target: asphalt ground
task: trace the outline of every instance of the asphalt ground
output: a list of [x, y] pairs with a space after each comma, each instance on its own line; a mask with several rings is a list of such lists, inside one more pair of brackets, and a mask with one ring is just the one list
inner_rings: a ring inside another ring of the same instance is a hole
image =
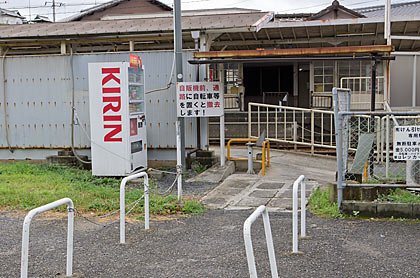
[[[151, 230], [145, 231], [141, 222], [127, 223], [127, 244], [119, 245], [119, 224], [113, 224], [104, 228], [89, 223], [76, 217], [74, 237], [74, 261], [73, 270], [77, 277], [249, 277], [242, 231], [244, 222], [252, 211], [211, 210], [203, 214], [161, 221], [151, 220]], [[270, 213], [270, 218], [278, 268], [280, 277], [420, 277], [420, 224], [366, 220], [323, 219], [309, 215], [307, 221], [307, 233], [310, 238], [299, 241], [299, 248], [304, 254], [291, 255], [291, 213]], [[66, 236], [67, 222], [64, 215], [52, 215], [46, 214], [49, 218], [39, 215], [34, 218], [31, 226], [29, 260], [29, 277], [54, 277], [65, 273]], [[2, 211], [0, 215], [0, 277], [18, 277], [20, 272], [21, 236], [24, 213]], [[252, 226], [253, 244], [259, 277], [271, 277], [262, 221], [258, 219]]]

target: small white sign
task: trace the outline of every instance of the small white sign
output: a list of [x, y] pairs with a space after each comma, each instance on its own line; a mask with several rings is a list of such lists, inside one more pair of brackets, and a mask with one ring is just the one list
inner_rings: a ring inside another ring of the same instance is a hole
[[420, 160], [420, 126], [398, 126], [394, 128], [394, 135], [393, 152], [393, 156], [394, 160]]
[[218, 117], [224, 114], [223, 86], [218, 82], [179, 82], [177, 85], [177, 117]]

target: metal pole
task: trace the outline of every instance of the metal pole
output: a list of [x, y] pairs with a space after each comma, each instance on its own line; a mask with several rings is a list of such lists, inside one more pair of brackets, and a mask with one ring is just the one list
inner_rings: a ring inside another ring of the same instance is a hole
[[387, 180], [389, 179], [389, 172], [390, 154], [389, 138], [390, 134], [390, 124], [389, 115], [387, 115], [386, 118], [386, 127], [385, 132], [386, 132], [385, 136], [386, 142], [386, 171], [385, 175]]
[[220, 163], [221, 167], [224, 167], [225, 165], [225, 121], [224, 114], [220, 116]]
[[267, 208], [263, 204], [250, 215], [244, 223], [243, 229], [243, 233], [246, 253], [248, 265], [249, 273], [251, 278], [257, 278], [257, 273], [255, 260], [252, 243], [251, 232], [251, 226], [254, 221], [261, 215], [263, 216], [263, 221], [265, 233], [271, 272], [272, 278], [279, 278], [278, 273], [276, 261], [275, 256], [275, 252], [272, 238], [271, 229], [268, 212]]
[[176, 122], [176, 134], [177, 154], [177, 176], [178, 174], [177, 183], [178, 200], [181, 200], [182, 198], [182, 164], [181, 166], [182, 161], [181, 142], [181, 125], [179, 120], [177, 121]]
[[413, 77], [412, 84], [412, 107], [416, 107], [416, 81], [417, 75], [416, 77], [417, 61], [417, 55], [414, 55], [413, 64], [413, 72], [412, 79]]
[[56, 11], [55, 6], [56, 8], [55, 4], [55, 0], [52, 0], [53, 15], [53, 22], [56, 22]]
[[148, 230], [149, 228], [149, 193], [148, 191], [149, 187], [148, 176], [146, 172], [141, 172], [124, 178], [121, 182], [120, 187], [120, 243], [123, 244], [125, 243], [125, 187], [127, 182], [137, 178], [139, 178], [143, 177], [144, 179], [144, 195], [145, 201], [144, 205], [145, 209], [145, 229]]
[[[183, 82], [183, 72], [182, 49], [182, 35], [181, 12], [181, 0], [174, 0], [174, 10], [173, 8], [174, 16], [174, 49], [175, 53], [176, 71], [176, 78], [177, 82]], [[181, 164], [184, 168], [186, 167], [185, 154], [185, 146], [184, 123], [184, 118], [180, 117], [178, 119], [180, 126], [181, 134], [180, 132], [181, 140], [180, 148], [181, 150]]]
[[[376, 103], [375, 104], [376, 86], [376, 70], [377, 62], [375, 58], [373, 61], [372, 67], [371, 78], [371, 104], [370, 111], [373, 112], [375, 111], [375, 107]], [[369, 174], [372, 178], [373, 177], [374, 173], [374, 146], [372, 146], [372, 147], [369, 159]], [[370, 131], [372, 134], [375, 130], [375, 116], [371, 114], [370, 125]]]
[[385, 7], [385, 29], [384, 36], [387, 41], [387, 45], [391, 45], [391, 0], [386, 0]]
[[343, 143], [343, 129], [342, 125], [343, 123], [342, 116], [338, 114], [336, 115], [337, 119], [336, 134], [335, 133], [337, 145], [336, 143], [337, 161], [337, 201], [338, 207], [340, 210], [343, 197]]
[[32, 220], [37, 214], [42, 213], [62, 205], [67, 204], [68, 208], [68, 221], [67, 244], [67, 257], [66, 276], [72, 276], [73, 248], [73, 241], [74, 219], [74, 208], [73, 201], [67, 197], [62, 199], [58, 200], [40, 207], [34, 209], [29, 212], [26, 216], [24, 220], [23, 228], [22, 233], [22, 242], [21, 265], [21, 278], [26, 278], [28, 275], [28, 264], [29, 242], [29, 237], [30, 225]]

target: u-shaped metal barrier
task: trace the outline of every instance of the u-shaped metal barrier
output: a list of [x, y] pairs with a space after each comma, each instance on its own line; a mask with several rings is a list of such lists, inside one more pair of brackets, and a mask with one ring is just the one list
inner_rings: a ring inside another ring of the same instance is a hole
[[120, 242], [121, 244], [125, 243], [125, 186], [127, 182], [137, 178], [144, 177], [144, 196], [145, 204], [144, 202], [145, 214], [145, 229], [148, 230], [149, 228], [149, 191], [148, 193], [149, 185], [148, 176], [146, 172], [141, 172], [124, 178], [121, 182], [120, 187]]
[[301, 190], [301, 237], [306, 237], [306, 199], [305, 190], [306, 192], [305, 176], [301, 175], [293, 184], [293, 214], [292, 218], [293, 218], [292, 222], [293, 244], [292, 253], [298, 253], [298, 189], [300, 184]]
[[28, 274], [28, 263], [29, 241], [29, 234], [30, 224], [33, 217], [38, 214], [52, 209], [62, 205], [67, 204], [68, 206], [68, 221], [67, 244], [67, 259], [66, 276], [72, 276], [73, 250], [73, 241], [74, 219], [74, 208], [73, 201], [68, 198], [64, 198], [34, 209], [29, 212], [26, 216], [24, 220], [22, 238], [22, 244], [21, 267], [21, 278], [27, 278]]
[[278, 273], [274, 249], [270, 224], [267, 208], [263, 205], [255, 210], [247, 219], [244, 223], [243, 232], [249, 271], [251, 278], [257, 278], [257, 274], [254, 254], [252, 245], [251, 232], [251, 226], [254, 221], [261, 215], [263, 215], [263, 220], [266, 239], [269, 258], [272, 277], [274, 278], [278, 278]]

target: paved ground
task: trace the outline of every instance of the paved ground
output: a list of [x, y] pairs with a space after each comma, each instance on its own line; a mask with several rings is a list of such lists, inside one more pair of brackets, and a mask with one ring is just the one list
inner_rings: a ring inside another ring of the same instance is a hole
[[[291, 210], [292, 204], [292, 190], [293, 182], [301, 175], [305, 175], [306, 179], [306, 195], [309, 196], [313, 187], [319, 185], [327, 184], [334, 181], [335, 177], [336, 161], [334, 157], [317, 156], [313, 156], [303, 153], [296, 153], [284, 151], [271, 150], [270, 155], [270, 167], [266, 169], [266, 176], [257, 175], [235, 174], [230, 176], [219, 186], [204, 198], [203, 202], [210, 207], [214, 208], [237, 209], [246, 209], [258, 207], [260, 205], [266, 205], [271, 211], [278, 210]], [[246, 158], [246, 147], [233, 147], [231, 151], [231, 156], [237, 158]], [[219, 153], [219, 149], [215, 148], [216, 153]]]
[[[245, 210], [265, 203], [271, 208], [270, 217], [278, 268], [281, 277], [420, 277], [420, 223], [413, 224], [367, 220], [346, 220], [322, 219], [308, 215], [307, 234], [311, 237], [300, 242], [301, 255], [291, 255], [291, 213], [286, 211], [291, 202], [291, 185], [299, 175], [304, 174], [308, 179], [308, 185], [324, 184], [334, 180], [335, 159], [323, 159], [302, 155], [272, 151], [272, 165], [264, 178], [256, 175], [233, 175], [208, 195], [218, 192], [221, 199], [214, 198], [210, 204], [228, 209], [211, 210], [201, 215], [162, 221], [152, 220], [150, 231], [143, 230], [143, 223], [131, 221], [127, 226], [127, 244], [119, 245], [119, 225], [115, 224], [102, 228], [76, 218], [74, 239], [74, 277], [245, 277], [249, 277], [242, 233], [243, 223], [253, 210]], [[41, 215], [34, 218], [31, 228], [29, 259], [29, 277], [61, 277], [65, 271], [66, 238], [67, 220], [62, 216], [45, 219]], [[18, 277], [20, 272], [21, 236], [24, 213], [0, 212], [0, 277]], [[271, 277], [262, 222], [259, 218], [252, 227], [253, 243], [259, 277]], [[206, 183], [188, 183], [185, 192], [203, 194], [213, 186]], [[232, 154], [240, 156], [242, 151], [234, 149]]]
[[[118, 224], [103, 228], [85, 222], [78, 218], [75, 224], [74, 259], [74, 271], [78, 277], [243, 277], [249, 277], [242, 233], [242, 224], [252, 211], [213, 210], [204, 214], [176, 220], [152, 222], [150, 231], [144, 232], [142, 223], [128, 224], [127, 245], [118, 245], [119, 234]], [[270, 213], [270, 218], [279, 273], [281, 277], [420, 277], [420, 224], [408, 224], [395, 222], [334, 220], [323, 219], [309, 216], [307, 233], [311, 238], [301, 241], [300, 246], [303, 255], [290, 255], [291, 245], [291, 213]], [[65, 246], [66, 219], [45, 220], [38, 216], [34, 220], [31, 227], [29, 266], [29, 277], [54, 277], [65, 272]], [[18, 277], [20, 269], [22, 214], [1, 212], [0, 217], [0, 277]], [[257, 219], [252, 228], [253, 242], [259, 277], [271, 277], [267, 258], [262, 221]]]

